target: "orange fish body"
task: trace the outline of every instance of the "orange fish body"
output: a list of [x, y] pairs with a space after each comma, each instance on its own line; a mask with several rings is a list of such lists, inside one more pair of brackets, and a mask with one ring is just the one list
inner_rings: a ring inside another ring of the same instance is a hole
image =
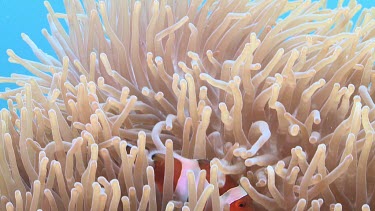
[[[165, 168], [164, 157], [156, 156], [153, 157], [154, 162], [154, 166], [155, 182], [158, 189], [161, 193], [163, 192], [163, 188], [165, 173]], [[182, 168], [182, 164], [176, 159], [174, 159], [174, 171], [173, 184], [174, 190], [175, 192], [176, 185], [179, 179], [179, 177], [180, 175], [175, 172], [181, 172]]]
[[[173, 185], [173, 189], [178, 197], [179, 195], [179, 200], [186, 201], [188, 196], [187, 189], [187, 179], [185, 175], [187, 170], [191, 170], [197, 175], [200, 170], [206, 170], [206, 180], [210, 182], [210, 161], [202, 159], [198, 160], [188, 159], [178, 156], [174, 156], [174, 166]], [[254, 211], [252, 200], [246, 193], [243, 188], [238, 186], [238, 182], [237, 184], [230, 175], [226, 175], [225, 182], [224, 186], [219, 188], [219, 193], [224, 202], [230, 204], [230, 211]], [[163, 187], [165, 175], [165, 165], [164, 154], [160, 153], [154, 153], [151, 158], [153, 161], [155, 177], [155, 182], [158, 189], [161, 194], [163, 191]], [[240, 188], [241, 195], [238, 194]]]
[[[254, 210], [252, 204], [253, 206], [252, 200], [246, 193], [245, 195], [238, 199], [233, 201], [230, 205], [230, 211], [252, 211]], [[238, 187], [238, 185], [233, 179], [230, 175], [226, 175], [225, 182], [224, 186], [223, 186], [219, 188], [219, 192], [220, 196], [222, 196], [233, 188]], [[197, 161], [201, 169], [203, 170], [203, 169], [207, 171], [206, 177], [207, 181], [210, 181], [210, 160], [201, 159]]]

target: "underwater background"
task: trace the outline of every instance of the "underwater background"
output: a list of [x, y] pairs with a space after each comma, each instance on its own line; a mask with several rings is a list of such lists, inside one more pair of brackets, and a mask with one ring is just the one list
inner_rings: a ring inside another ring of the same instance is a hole
[[[0, 0], [0, 77], [9, 76], [13, 73], [25, 74], [29, 74], [27, 70], [20, 65], [14, 64], [8, 62], [8, 56], [5, 51], [10, 48], [14, 50], [19, 56], [32, 60], [36, 60], [36, 58], [26, 43], [21, 39], [21, 33], [26, 33], [37, 45], [40, 48], [51, 55], [55, 56], [54, 52], [47, 41], [41, 33], [42, 28], [49, 30], [48, 22], [46, 17], [47, 11], [44, 5], [44, 0]], [[56, 12], [60, 12], [65, 11], [64, 8], [63, 0], [49, 0]], [[358, 3], [362, 5], [362, 9], [365, 8], [375, 7], [375, 0], [357, 0]], [[6, 87], [14, 88], [17, 87], [13, 84], [2, 83], [4, 84], [0, 84], [0, 92], [4, 91]], [[327, 0], [327, 6], [330, 8], [335, 8], [337, 4], [337, 0]], [[6, 100], [0, 100], [0, 109], [7, 107]], [[343, 5], [347, 5], [348, 0], [345, 0]], [[360, 12], [358, 12], [353, 20], [357, 18]]]

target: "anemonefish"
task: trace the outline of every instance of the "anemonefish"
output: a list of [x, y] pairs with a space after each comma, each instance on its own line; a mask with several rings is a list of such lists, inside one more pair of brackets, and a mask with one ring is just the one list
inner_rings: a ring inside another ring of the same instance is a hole
[[[188, 159], [178, 155], [174, 153], [174, 170], [173, 183], [174, 193], [176, 198], [181, 201], [188, 201], [188, 193], [187, 189], [188, 185], [188, 180], [186, 174], [188, 170], [192, 170], [194, 174], [197, 179], [200, 170], [206, 170], [206, 180], [210, 182], [210, 161], [202, 159]], [[219, 188], [220, 200], [221, 205], [228, 204], [230, 205], [230, 211], [254, 211], [253, 203], [252, 200], [241, 186], [229, 175], [225, 175], [225, 184]], [[163, 191], [163, 187], [165, 175], [165, 154], [161, 153], [151, 153], [152, 164], [154, 168], [156, 186], [161, 194]]]

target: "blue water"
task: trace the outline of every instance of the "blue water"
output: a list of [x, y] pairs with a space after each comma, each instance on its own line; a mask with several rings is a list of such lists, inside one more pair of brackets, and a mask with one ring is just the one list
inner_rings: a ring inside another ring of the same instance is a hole
[[[43, 0], [0, 0], [0, 72], [0, 76], [8, 76], [12, 73], [29, 74], [23, 67], [8, 62], [8, 57], [6, 53], [6, 49], [11, 48], [19, 55], [25, 58], [32, 59], [30, 60], [36, 59], [29, 47], [24, 43], [20, 35], [23, 32], [29, 35], [32, 40], [42, 49], [46, 52], [53, 55], [54, 54], [45, 38], [41, 33], [41, 29], [46, 28], [48, 29], [48, 23], [46, 17], [47, 11], [44, 6]], [[64, 12], [63, 0], [49, 0], [56, 12]], [[357, 0], [364, 7], [368, 7], [375, 6], [375, 0]], [[17, 86], [10, 84], [0, 84], [0, 92], [5, 89], [5, 87], [15, 88]], [[333, 8], [337, 5], [337, 0], [328, 0], [328, 7]], [[0, 108], [6, 107], [6, 102], [0, 99]]]
[[[8, 62], [8, 56], [5, 51], [10, 48], [14, 50], [16, 54], [20, 55], [21, 57], [36, 60], [36, 58], [26, 43], [21, 39], [21, 33], [26, 33], [38, 46], [38, 47], [51, 54], [54, 55], [54, 54], [49, 44], [40, 31], [44, 28], [49, 29], [47, 18], [47, 10], [44, 6], [44, 0], [0, 0], [0, 77], [9, 76], [13, 73], [26, 74], [30, 74], [22, 66]], [[60, 12], [64, 11], [63, 0], [50, 0], [50, 3], [54, 6], [55, 10]], [[17, 87], [13, 84], [0, 84], [0, 92], [4, 91], [5, 87], [15, 88]], [[6, 101], [0, 99], [0, 108], [6, 107]]]

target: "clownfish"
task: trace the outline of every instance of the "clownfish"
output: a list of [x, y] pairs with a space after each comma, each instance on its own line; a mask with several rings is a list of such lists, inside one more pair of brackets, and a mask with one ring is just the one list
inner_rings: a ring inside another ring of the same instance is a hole
[[[210, 161], [203, 159], [188, 159], [178, 155], [174, 154], [174, 164], [173, 187], [174, 193], [177, 199], [181, 201], [188, 201], [188, 180], [186, 174], [188, 170], [192, 170], [197, 179], [200, 170], [206, 170], [206, 180], [210, 182]], [[225, 175], [225, 184], [219, 188], [220, 202], [222, 207], [226, 204], [230, 204], [230, 211], [254, 211], [253, 202], [252, 200], [241, 186], [229, 175]], [[154, 168], [155, 180], [156, 186], [160, 193], [164, 192], [163, 191], [163, 187], [165, 175], [165, 154], [161, 153], [155, 153], [151, 155], [152, 164]]]

